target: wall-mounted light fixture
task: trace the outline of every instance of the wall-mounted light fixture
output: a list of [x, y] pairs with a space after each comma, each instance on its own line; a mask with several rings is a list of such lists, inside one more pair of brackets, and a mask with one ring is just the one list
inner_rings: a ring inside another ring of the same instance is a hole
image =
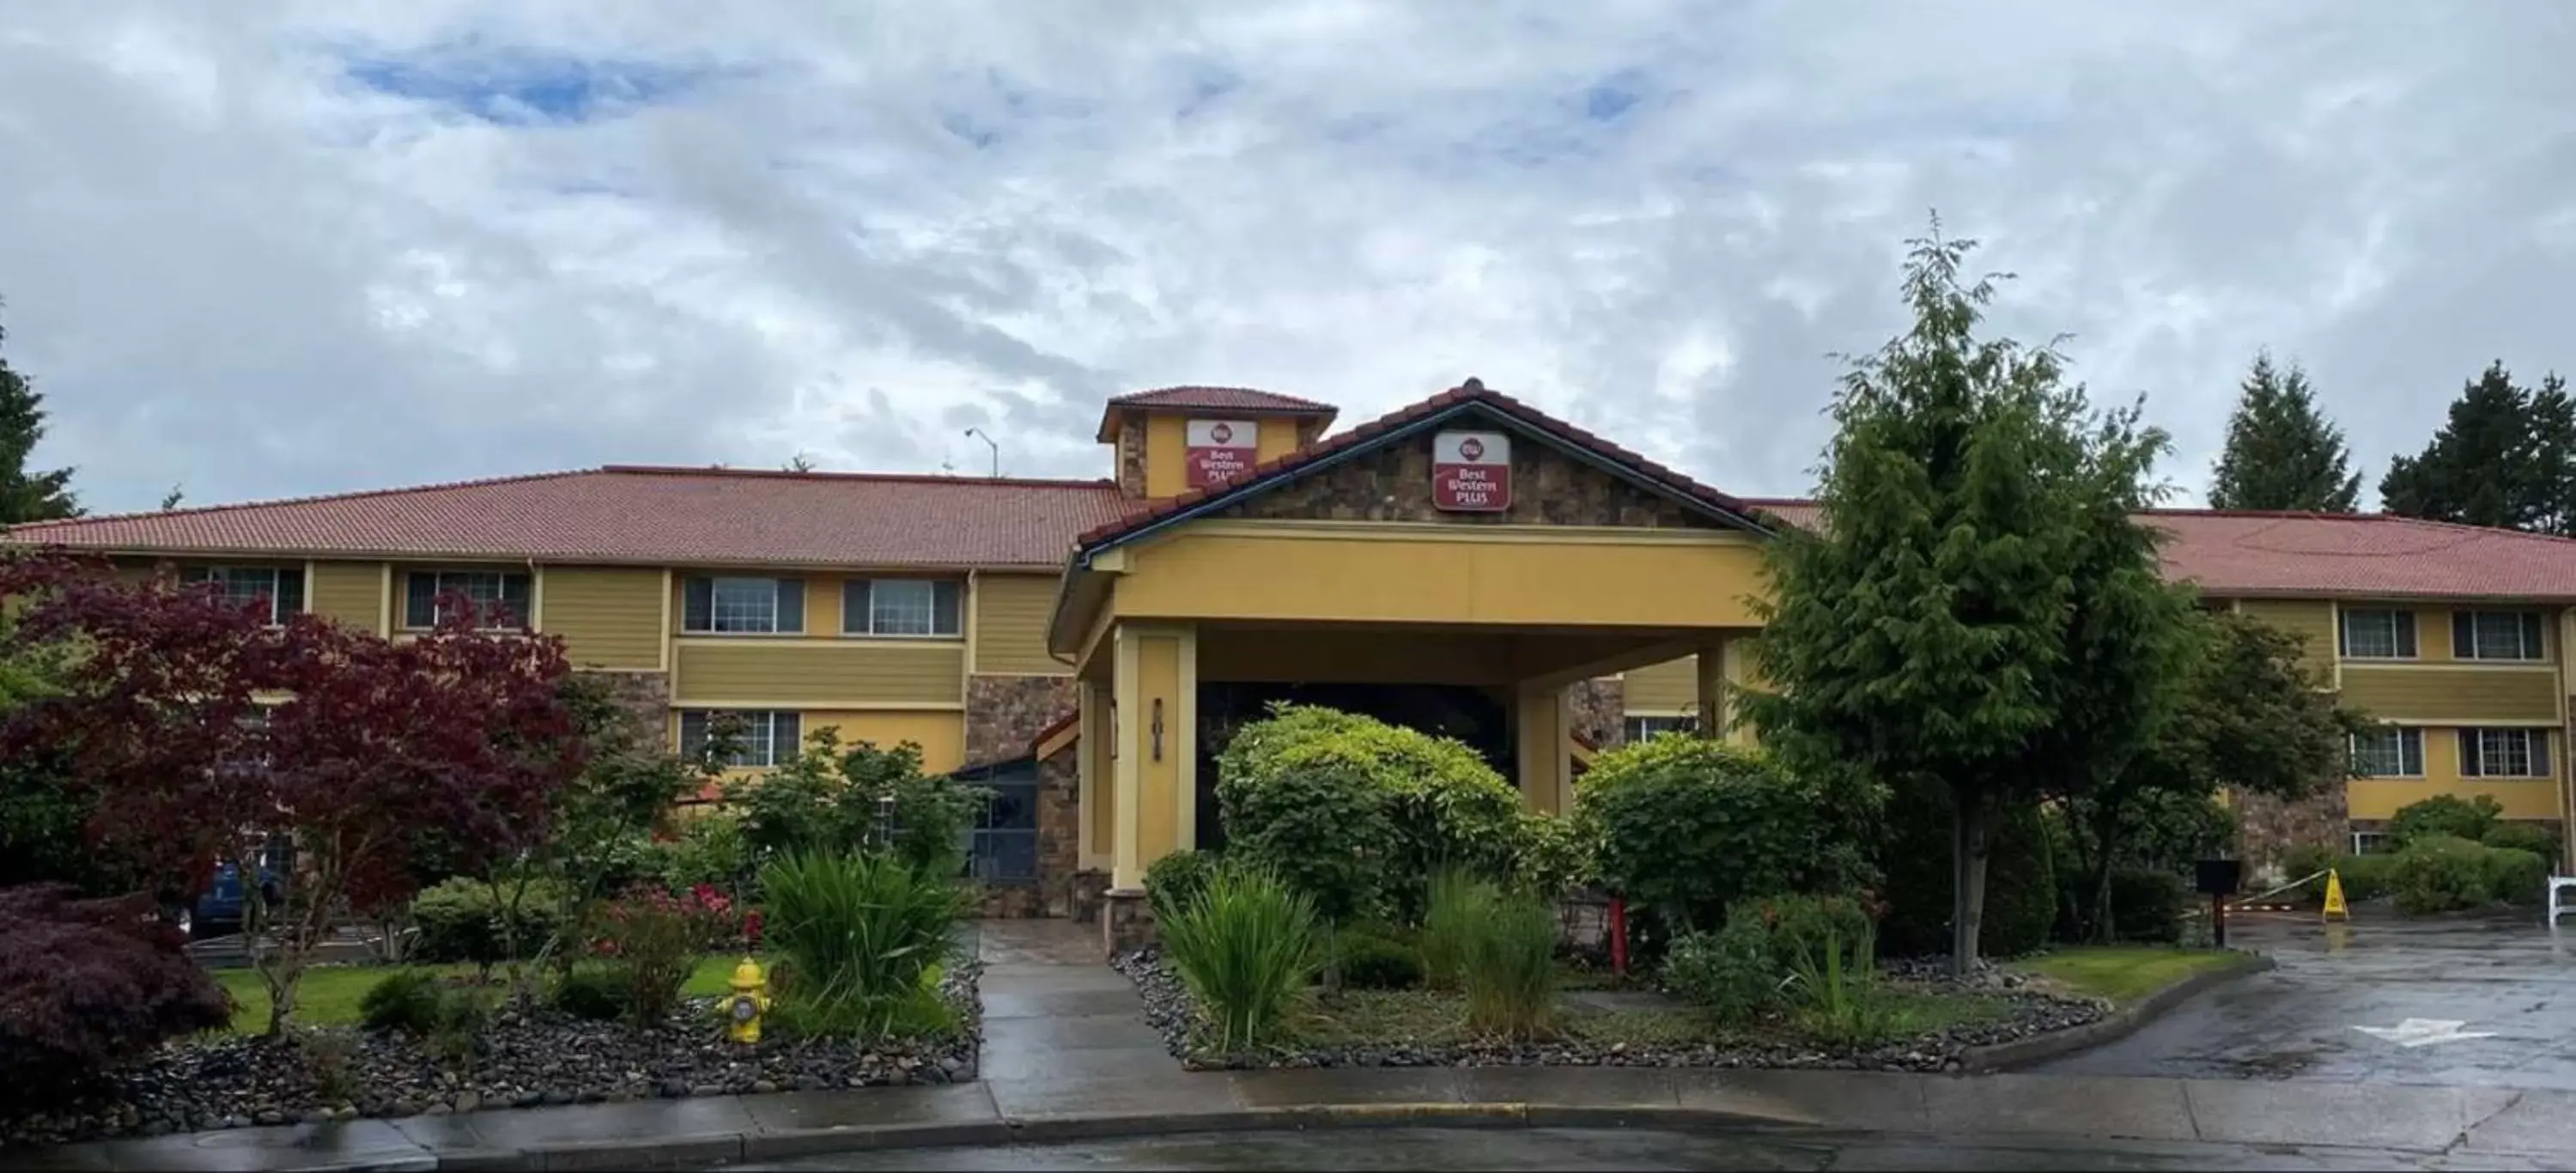
[[1151, 720], [1151, 737], [1152, 759], [1159, 762], [1163, 759], [1164, 734], [1163, 699], [1158, 697], [1153, 702]]

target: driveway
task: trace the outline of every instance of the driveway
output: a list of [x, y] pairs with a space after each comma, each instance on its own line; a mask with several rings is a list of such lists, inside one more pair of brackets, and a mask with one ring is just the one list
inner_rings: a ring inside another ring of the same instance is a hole
[[2041, 1072], [2096, 1075], [2260, 1078], [2576, 1090], [2576, 928], [2548, 929], [2536, 915], [2499, 919], [2410, 922], [2366, 911], [2358, 922], [2328, 926], [2312, 915], [2264, 914], [2231, 921], [2231, 942], [2270, 954], [2279, 968], [2220, 986], [2116, 1044], [2043, 1065]]

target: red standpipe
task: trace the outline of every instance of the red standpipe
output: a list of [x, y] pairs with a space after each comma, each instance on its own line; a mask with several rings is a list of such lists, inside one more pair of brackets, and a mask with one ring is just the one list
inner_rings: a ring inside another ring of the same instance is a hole
[[1609, 905], [1609, 919], [1611, 960], [1614, 974], [1624, 979], [1628, 970], [1628, 940], [1624, 898], [1613, 898]]

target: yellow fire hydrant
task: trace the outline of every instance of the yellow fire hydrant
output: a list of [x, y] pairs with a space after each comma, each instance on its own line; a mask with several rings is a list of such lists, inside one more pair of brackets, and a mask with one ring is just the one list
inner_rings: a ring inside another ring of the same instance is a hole
[[729, 983], [732, 993], [727, 1009], [729, 1038], [736, 1043], [753, 1044], [760, 1040], [762, 1019], [770, 1003], [764, 971], [755, 959], [746, 956], [734, 970]]

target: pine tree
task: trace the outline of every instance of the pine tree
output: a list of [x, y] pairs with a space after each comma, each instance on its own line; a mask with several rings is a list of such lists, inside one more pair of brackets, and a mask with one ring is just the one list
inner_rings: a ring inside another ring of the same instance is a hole
[[2131, 517], [2146, 496], [2142, 475], [2164, 437], [2135, 427], [2135, 413], [2094, 414], [2079, 389], [2060, 387], [2057, 355], [1976, 334], [1992, 283], [1963, 284], [1958, 274], [1973, 243], [1935, 238], [1914, 242], [1903, 288], [1916, 318], [1909, 332], [1854, 364], [1832, 406], [1837, 429], [1822, 472], [1819, 524], [1781, 535], [1766, 548], [1775, 592], [1757, 605], [1767, 625], [1756, 647], [1767, 689], [1747, 695], [1744, 712], [1769, 744], [1805, 769], [1856, 769], [1891, 788], [1941, 787], [1953, 802], [1952, 966], [1964, 969], [1977, 956], [1991, 824], [2038, 799], [2043, 764], [2088, 735], [2134, 746], [2155, 713], [2139, 694], [2158, 691], [2152, 677], [2103, 660], [2175, 614], [2175, 602], [2154, 576], [2151, 541]]
[[2240, 399], [2230, 419], [2225, 446], [2214, 471], [2209, 504], [2220, 509], [2285, 510], [2346, 513], [2356, 510], [2361, 477], [2349, 469], [2349, 454], [2342, 431], [2318, 410], [2305, 372], [2294, 362], [2285, 371], [2275, 366], [2268, 352], [2257, 354], [2241, 387]]
[[2561, 377], [2551, 373], [2537, 391], [2517, 385], [2500, 360], [2492, 364], [2451, 403], [2445, 424], [2417, 457], [2396, 457], [2380, 485], [2383, 508], [2391, 513], [2475, 525], [2513, 528], [2563, 534], [2576, 533], [2576, 408]]
[[[73, 470], [67, 469], [31, 473], [26, 466], [45, 430], [42, 398], [25, 378], [17, 374], [0, 357], [0, 526], [75, 516], [81, 512], [67, 486]], [[5, 330], [0, 330], [0, 342], [5, 342]]]

